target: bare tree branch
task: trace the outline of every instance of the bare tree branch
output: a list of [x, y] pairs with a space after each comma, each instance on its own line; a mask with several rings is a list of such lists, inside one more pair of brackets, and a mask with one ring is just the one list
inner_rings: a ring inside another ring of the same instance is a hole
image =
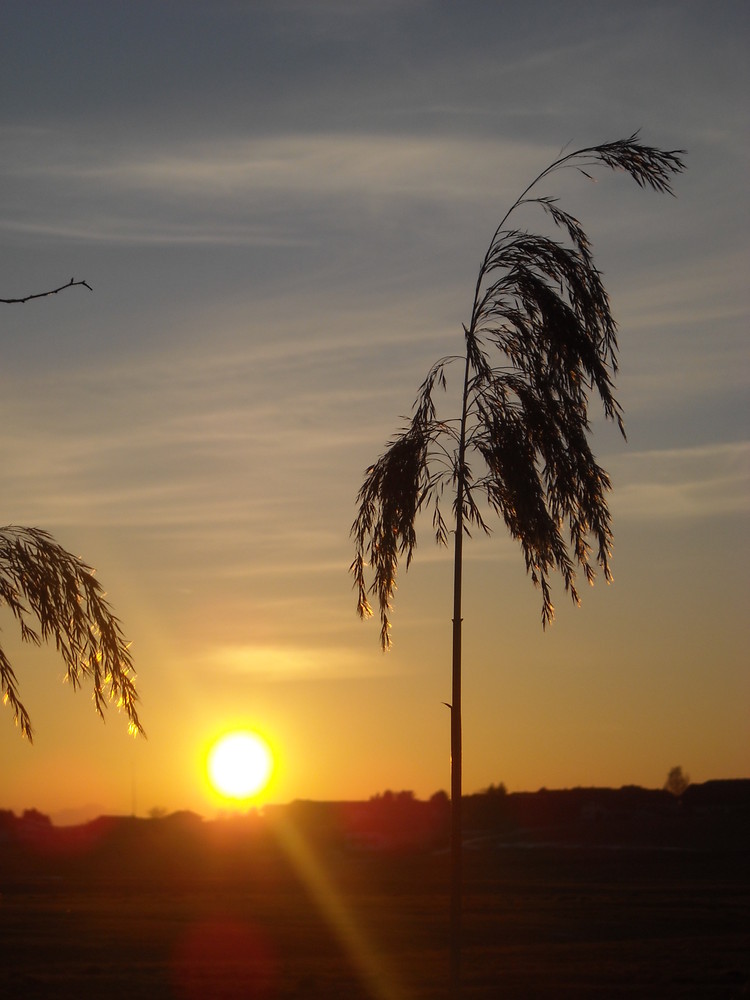
[[0, 298], [0, 303], [9, 304], [22, 304], [34, 299], [37, 299], [56, 294], [71, 287], [80, 286], [86, 287], [89, 291], [93, 291], [90, 285], [84, 280], [75, 281], [72, 277], [69, 282], [56, 288], [43, 292], [30, 294], [24, 297], [16, 298]]

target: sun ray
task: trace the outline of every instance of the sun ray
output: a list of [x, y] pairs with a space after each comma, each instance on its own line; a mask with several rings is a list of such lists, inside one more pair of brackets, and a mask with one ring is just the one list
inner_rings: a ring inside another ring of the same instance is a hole
[[274, 824], [274, 829], [284, 850], [337, 938], [346, 950], [363, 981], [367, 986], [374, 1000], [405, 1000], [405, 991], [385, 962], [383, 958], [371, 944], [351, 909], [322, 864], [296, 826], [283, 816], [278, 816]]

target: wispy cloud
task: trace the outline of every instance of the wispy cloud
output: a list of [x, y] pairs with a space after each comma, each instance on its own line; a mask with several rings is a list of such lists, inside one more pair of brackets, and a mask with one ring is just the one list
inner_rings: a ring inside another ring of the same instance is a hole
[[281, 644], [270, 646], [248, 644], [213, 648], [205, 652], [206, 663], [214, 670], [234, 675], [253, 676], [259, 680], [276, 682], [309, 679], [325, 679], [384, 675], [395, 670], [386, 657], [373, 657], [370, 653], [358, 653], [353, 649], [285, 646]]
[[228, 247], [247, 246], [286, 247], [311, 245], [311, 240], [293, 232], [285, 233], [269, 226], [235, 223], [184, 223], [175, 221], [128, 217], [124, 211], [123, 215], [103, 215], [94, 213], [84, 221], [70, 220], [25, 222], [0, 218], [0, 229], [8, 233], [59, 240], [104, 242], [123, 245], [176, 246], [224, 246]]
[[[130, 150], [69, 147], [67, 139], [42, 134], [34, 151], [28, 135], [5, 155], [5, 180], [16, 192], [16, 211], [6, 208], [0, 227], [8, 233], [133, 244], [303, 245], [311, 239], [310, 224], [332, 230], [345, 225], [357, 227], [374, 212], [403, 213], [403, 201], [444, 206], [496, 197], [502, 184], [496, 165], [503, 162], [509, 184], [542, 158], [538, 146], [491, 139], [466, 139], [389, 135], [305, 134], [193, 143], [155, 144], [135, 154]], [[29, 205], [38, 205], [30, 218]], [[54, 203], [47, 195], [54, 190]]]
[[688, 520], [750, 514], [750, 442], [741, 441], [700, 447], [625, 453], [612, 460], [608, 465], [615, 483], [612, 504], [616, 516], [678, 524]]
[[494, 138], [425, 137], [381, 134], [326, 134], [316, 133], [241, 140], [234, 139], [148, 149], [139, 157], [120, 156], [95, 164], [77, 155], [72, 163], [28, 167], [28, 174], [50, 181], [105, 184], [112, 192], [130, 190], [157, 193], [175, 198], [201, 196], [235, 198], [252, 192], [339, 196], [343, 193], [405, 195], [436, 199], [447, 196], [469, 198], [497, 187], [497, 162], [512, 163], [515, 168], [540, 155], [540, 145], [529, 143], [523, 145]]

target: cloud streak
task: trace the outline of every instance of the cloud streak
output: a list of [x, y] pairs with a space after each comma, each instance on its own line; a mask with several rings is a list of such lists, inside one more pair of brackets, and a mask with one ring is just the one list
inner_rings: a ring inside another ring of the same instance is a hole
[[615, 484], [612, 504], [616, 517], [671, 523], [676, 526], [685, 520], [709, 519], [750, 514], [750, 441], [739, 441], [687, 448], [659, 450], [623, 454], [609, 464]]
[[[302, 245], [310, 241], [309, 220], [324, 227], [355, 226], [376, 212], [391, 215], [403, 211], [404, 201], [418, 205], [461, 206], [503, 196], [496, 165], [503, 162], [507, 178], [522, 177], [548, 154], [533, 143], [520, 144], [496, 139], [466, 139], [366, 134], [287, 135], [243, 140], [233, 137], [202, 143], [156, 144], [137, 155], [114, 148], [103, 155], [99, 145], [68, 150], [66, 137], [43, 134], [35, 145], [26, 137], [6, 154], [5, 180], [17, 190], [18, 218], [6, 213], [0, 225], [8, 233], [86, 240], [145, 244]], [[28, 220], [25, 205], [48, 202], [48, 191], [56, 191], [55, 203]]]

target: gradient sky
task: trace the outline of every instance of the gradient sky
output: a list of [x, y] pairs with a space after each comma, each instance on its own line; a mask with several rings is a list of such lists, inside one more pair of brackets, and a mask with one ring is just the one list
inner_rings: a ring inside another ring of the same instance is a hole
[[428, 0], [259, 0], [255, 2], [4, 2], [0, 53], [0, 296], [20, 296], [78, 278], [92, 285], [21, 306], [2, 306], [3, 363], [0, 378], [4, 523], [39, 525], [95, 566], [133, 645], [148, 741], [130, 739], [116, 710], [99, 721], [87, 691], [73, 694], [56, 655], [24, 648], [6, 611], [0, 624], [36, 733], [33, 747], [21, 739], [7, 708], [0, 729], [0, 809], [36, 807], [64, 819], [99, 813], [186, 808], [212, 814], [200, 764], [211, 739], [234, 724], [259, 728], [278, 750], [279, 767], [272, 800], [365, 798], [391, 787], [427, 797], [449, 782], [451, 563], [424, 525], [414, 567], [399, 579], [391, 654], [379, 652], [377, 623], [358, 623], [349, 576], [354, 498], [363, 474], [407, 412], [430, 363], [461, 348], [478, 266], [497, 222], [522, 188], [562, 150], [621, 138], [640, 128], [645, 143], [689, 151], [675, 199], [642, 191], [626, 176], [560, 174], [543, 189], [580, 218], [592, 239], [620, 328], [619, 397], [625, 409], [628, 443], [597, 418], [593, 449], [614, 480], [615, 582], [588, 590], [576, 611], [555, 582], [558, 620], [545, 634], [520, 552], [502, 530], [467, 545], [465, 608], [465, 789], [503, 782], [511, 790], [584, 785], [660, 784], [677, 763], [696, 781], [749, 775], [747, 647], [750, 446], [748, 440], [748, 5], [741, 2], [432, 2]]

